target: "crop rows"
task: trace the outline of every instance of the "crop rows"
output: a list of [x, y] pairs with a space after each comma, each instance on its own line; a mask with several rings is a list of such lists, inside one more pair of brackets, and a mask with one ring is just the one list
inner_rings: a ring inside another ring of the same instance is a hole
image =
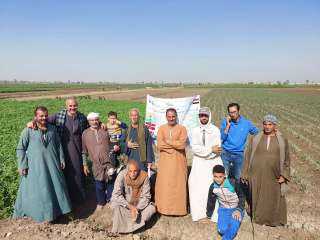
[[[262, 117], [268, 113], [272, 113], [276, 115], [280, 122], [280, 130], [284, 135], [288, 137], [294, 157], [292, 167], [293, 181], [299, 185], [301, 191], [308, 191], [309, 188], [316, 187], [311, 184], [312, 174], [308, 172], [303, 172], [309, 169], [320, 170], [320, 113], [319, 109], [320, 99], [317, 95], [304, 95], [296, 93], [288, 93], [276, 91], [269, 89], [224, 89], [213, 89], [201, 98], [201, 106], [210, 106], [212, 113], [212, 118], [215, 124], [219, 126], [221, 119], [227, 115], [226, 106], [231, 102], [238, 102], [241, 107], [241, 114], [253, 121], [257, 126], [261, 128]], [[15, 153], [16, 145], [20, 134], [25, 125], [33, 116], [33, 110], [36, 105], [46, 105], [49, 109], [49, 113], [53, 113], [61, 109], [64, 104], [63, 100], [50, 100], [19, 102], [2, 100], [0, 104], [0, 174], [0, 218], [9, 216], [12, 212], [12, 208], [15, 198], [18, 185], [18, 178]], [[128, 122], [128, 110], [133, 107], [138, 107], [144, 117], [145, 104], [125, 101], [111, 101], [99, 99], [95, 100], [82, 98], [80, 101], [80, 111], [86, 114], [91, 111], [95, 111], [102, 114], [102, 120], [106, 121], [106, 113], [111, 110], [117, 111], [121, 120]], [[310, 175], [310, 177], [301, 177], [306, 174]]]
[[299, 184], [304, 182], [304, 186], [299, 186], [303, 189], [312, 188], [312, 176], [307, 183], [305, 183], [310, 174], [307, 174], [308, 177], [302, 180], [305, 174], [305, 169], [302, 169], [298, 163], [302, 163], [314, 170], [320, 170], [320, 162], [319, 158], [320, 154], [320, 115], [319, 108], [320, 100], [319, 96], [313, 95], [304, 95], [296, 93], [286, 93], [276, 92], [272, 90], [264, 89], [212, 89], [202, 100], [202, 105], [210, 106], [213, 111], [213, 118], [218, 127], [221, 119], [226, 116], [226, 106], [231, 102], [236, 102], [240, 103], [241, 109], [241, 114], [250, 119], [259, 127], [262, 128], [262, 119], [264, 115], [271, 113], [277, 116], [280, 122], [279, 127], [280, 131], [288, 138], [295, 157], [292, 166], [293, 179]]
[[[0, 218], [6, 217], [11, 214], [18, 186], [18, 177], [15, 151], [18, 139], [23, 128], [25, 127], [26, 123], [32, 119], [35, 106], [40, 105], [46, 106], [49, 110], [49, 114], [59, 111], [64, 105], [64, 100], [52, 100], [30, 101], [22, 102], [1, 100], [0, 103], [0, 126], [1, 124], [0, 133], [0, 214]], [[107, 112], [112, 110], [118, 112], [121, 120], [128, 122], [128, 110], [133, 107], [137, 107], [141, 110], [142, 116], [144, 116], [145, 106], [143, 103], [134, 103], [126, 101], [110, 101], [102, 100], [80, 99], [80, 111], [86, 114], [92, 111], [98, 112], [102, 115], [102, 120], [106, 121]]]

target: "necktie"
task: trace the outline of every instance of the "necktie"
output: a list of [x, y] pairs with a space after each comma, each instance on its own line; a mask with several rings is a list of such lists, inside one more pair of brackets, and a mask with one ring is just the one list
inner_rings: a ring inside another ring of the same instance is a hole
[[202, 141], [202, 142], [205, 147], [205, 130], [203, 128]]

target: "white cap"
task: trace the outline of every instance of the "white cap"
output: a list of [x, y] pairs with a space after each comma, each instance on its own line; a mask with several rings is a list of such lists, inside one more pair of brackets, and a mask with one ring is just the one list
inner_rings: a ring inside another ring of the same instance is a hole
[[87, 115], [87, 120], [90, 120], [99, 119], [99, 113], [91, 112]]

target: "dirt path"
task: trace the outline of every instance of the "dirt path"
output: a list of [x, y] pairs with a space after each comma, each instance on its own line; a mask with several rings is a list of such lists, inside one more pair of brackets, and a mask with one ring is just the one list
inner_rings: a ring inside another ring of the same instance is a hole
[[98, 91], [95, 89], [74, 89], [66, 90], [34, 92], [15, 93], [5, 94], [0, 94], [0, 99], [12, 99], [20, 101], [46, 99], [65, 98], [71, 96], [76, 96], [74, 97], [83, 96], [89, 96], [93, 98], [99, 98], [117, 100], [124, 100], [145, 101], [147, 95], [149, 94], [153, 96], [162, 97], [185, 97], [198, 94], [202, 95], [208, 92], [210, 89], [174, 88], [161, 88], [159, 89], [146, 88], [142, 89], [122, 90], [114, 90]]
[[[48, 91], [42, 91], [22, 92], [4, 93], [0, 93], [0, 99], [10, 99], [21, 100], [25, 98], [28, 100], [32, 100], [33, 98], [37, 99], [38, 97], [43, 98], [43, 97], [50, 98], [54, 98], [57, 96], [71, 94], [71, 95], [76, 94], [82, 94], [86, 92], [90, 93], [91, 92], [97, 92], [97, 91], [97, 89], [93, 89], [87, 88], [89, 89], [64, 89]], [[112, 89], [108, 90], [112, 92]], [[102, 92], [103, 91], [98, 91], [98, 92]]]

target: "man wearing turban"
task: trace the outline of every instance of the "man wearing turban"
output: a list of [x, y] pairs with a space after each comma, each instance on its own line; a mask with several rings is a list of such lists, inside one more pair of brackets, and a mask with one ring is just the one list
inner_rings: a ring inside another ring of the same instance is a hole
[[[84, 166], [88, 166], [87, 165], [89, 158], [93, 164], [92, 168], [95, 181], [96, 194], [97, 206], [97, 210], [102, 209], [105, 204], [110, 200], [112, 192], [113, 186], [111, 182], [112, 176], [115, 171], [115, 169], [111, 162], [109, 155], [109, 138], [108, 131], [103, 130], [100, 125], [99, 113], [90, 112], [87, 117], [90, 127], [85, 130], [82, 135], [82, 157], [84, 162]], [[89, 175], [89, 171], [87, 167], [85, 167], [85, 175]]]
[[249, 143], [246, 150], [244, 163], [242, 171], [241, 179], [243, 183], [249, 185], [249, 199], [251, 216], [254, 222], [263, 225], [274, 226], [285, 225], [287, 222], [287, 212], [285, 195], [285, 191], [290, 180], [290, 157], [288, 140], [277, 130], [278, 122], [277, 118], [273, 115], [269, 114], [264, 117], [263, 122], [263, 131], [249, 140]]

